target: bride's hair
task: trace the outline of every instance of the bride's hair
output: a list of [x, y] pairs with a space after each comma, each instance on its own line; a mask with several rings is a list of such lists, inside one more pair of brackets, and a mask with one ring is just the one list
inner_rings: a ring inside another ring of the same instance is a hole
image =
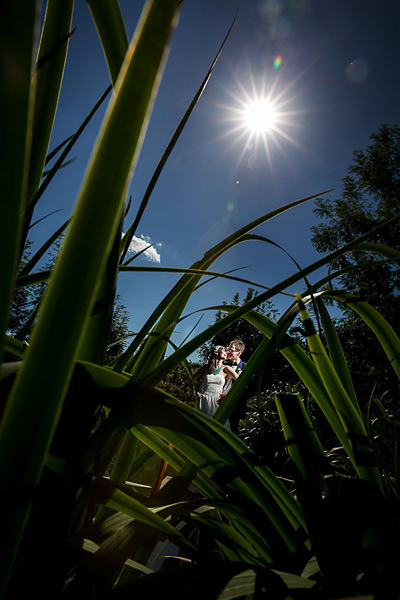
[[209, 359], [207, 364], [208, 368], [208, 370], [207, 368], [209, 374], [213, 374], [213, 370], [216, 366], [218, 359], [218, 355], [221, 349], [224, 349], [224, 346], [220, 345], [217, 345], [212, 348]]

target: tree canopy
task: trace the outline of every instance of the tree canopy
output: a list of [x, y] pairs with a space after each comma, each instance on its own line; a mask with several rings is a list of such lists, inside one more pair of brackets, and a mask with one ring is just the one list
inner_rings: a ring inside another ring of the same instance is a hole
[[123, 352], [127, 345], [128, 341], [127, 337], [131, 333], [129, 330], [129, 313], [122, 302], [122, 298], [120, 294], [116, 294], [111, 322], [110, 326], [108, 343], [109, 347], [107, 353], [106, 361], [108, 362]]
[[[364, 150], [353, 152], [353, 162], [343, 180], [343, 191], [338, 199], [317, 199], [314, 212], [321, 222], [312, 228], [312, 243], [318, 252], [330, 252], [386, 222], [400, 212], [400, 126], [383, 124], [378, 131], [370, 136], [371, 144]], [[351, 271], [340, 276], [340, 287], [355, 294], [361, 299], [367, 301], [383, 315], [397, 333], [399, 333], [400, 293], [400, 266], [390, 262], [379, 263], [380, 257], [363, 252], [348, 254], [335, 259], [330, 266], [335, 269], [368, 262], [368, 267]], [[354, 383], [360, 395], [368, 399], [373, 390], [383, 393], [397, 386], [391, 371], [370, 330], [355, 314], [340, 303], [344, 317], [337, 322], [337, 329], [354, 377]], [[379, 231], [369, 235], [369, 241], [385, 244], [396, 249], [400, 249], [400, 222], [396, 221], [388, 224]]]
[[[15, 290], [9, 313], [8, 331], [18, 339], [29, 339], [30, 331], [33, 324], [32, 319], [34, 319], [36, 310], [47, 287], [47, 281], [30, 286]], [[108, 343], [109, 347], [107, 351], [106, 362], [110, 361], [115, 357], [122, 353], [128, 342], [127, 338], [131, 332], [129, 330], [129, 313], [124, 305], [120, 294], [116, 294], [114, 304], [112, 318], [110, 326]], [[63, 241], [62, 237], [57, 239], [52, 250], [49, 252], [48, 259], [40, 270], [49, 270], [53, 269]], [[20, 271], [28, 263], [31, 257], [31, 251], [32, 243], [28, 240], [25, 245], [20, 264]]]
[[[382, 124], [378, 132], [370, 136], [371, 143], [366, 149], [353, 152], [353, 164], [349, 167], [347, 176], [343, 178], [343, 190], [339, 198], [333, 200], [322, 198], [317, 200], [314, 212], [322, 222], [312, 228], [312, 243], [318, 252], [330, 252], [377, 227], [399, 213], [400, 207], [400, 126]], [[344, 274], [340, 277], [342, 287], [356, 294], [376, 308], [396, 330], [400, 311], [400, 269], [392, 263], [384, 263]], [[386, 226], [378, 232], [370, 235], [369, 241], [382, 243], [396, 249], [400, 249], [400, 223], [397, 221]], [[353, 253], [335, 259], [331, 264], [331, 268], [341, 268], [366, 262], [378, 262], [377, 256], [365, 253]]]

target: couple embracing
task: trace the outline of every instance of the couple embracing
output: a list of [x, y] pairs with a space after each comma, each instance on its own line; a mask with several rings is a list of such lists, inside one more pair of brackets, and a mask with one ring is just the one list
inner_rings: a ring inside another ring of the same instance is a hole
[[[208, 363], [202, 365], [194, 375], [194, 379], [203, 376], [203, 385], [200, 397], [200, 403], [199, 407], [202, 412], [212, 417], [215, 413], [219, 405], [230, 390], [233, 383], [235, 381], [246, 364], [240, 358], [245, 346], [241, 340], [233, 340], [226, 349], [224, 346], [217, 346], [213, 347]], [[239, 401], [225, 425], [237, 434], [239, 420], [244, 416], [245, 408]]]

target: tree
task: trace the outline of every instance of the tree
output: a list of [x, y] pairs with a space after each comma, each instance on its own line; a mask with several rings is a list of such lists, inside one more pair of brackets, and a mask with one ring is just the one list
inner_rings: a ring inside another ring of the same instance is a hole
[[[372, 143], [365, 151], [354, 151], [354, 163], [349, 167], [347, 176], [343, 178], [343, 191], [339, 199], [332, 200], [319, 198], [313, 213], [324, 222], [312, 227], [312, 243], [318, 252], [330, 252], [388, 220], [400, 211], [400, 126], [382, 125], [377, 133], [370, 136]], [[400, 280], [399, 268], [387, 263], [345, 274], [340, 277], [342, 286], [372, 304], [391, 324], [394, 328], [398, 328]], [[370, 241], [386, 244], [396, 249], [400, 249], [400, 224], [398, 220], [371, 236]], [[330, 266], [334, 268], [340, 268], [368, 261], [376, 261], [376, 257], [365, 253], [353, 253], [334, 260]]]
[[[9, 333], [20, 339], [28, 339], [33, 323], [27, 323], [39, 303], [47, 287], [47, 281], [25, 288], [17, 289], [14, 294], [9, 313], [8, 329]], [[128, 327], [129, 323], [129, 314], [122, 302], [122, 298], [118, 293], [115, 298], [113, 312], [109, 334], [108, 344], [112, 346], [108, 347], [106, 359], [108, 363], [115, 357], [122, 353], [128, 342], [127, 338], [131, 332]], [[54, 268], [55, 263], [63, 242], [63, 235], [55, 241], [53, 249], [49, 253], [47, 262], [41, 268], [41, 270], [50, 270]], [[20, 263], [19, 272], [26, 266], [31, 257], [31, 252], [32, 242], [28, 241], [25, 245]]]
[[108, 342], [110, 346], [107, 351], [107, 362], [108, 362], [123, 352], [128, 342], [127, 336], [131, 333], [128, 328], [129, 322], [129, 314], [122, 302], [122, 298], [120, 294], [116, 294], [111, 324], [109, 334], [109, 338]]
[[[13, 335], [17, 334], [29, 317], [33, 310], [32, 301], [32, 288], [23, 287], [15, 290], [10, 307], [8, 319], [7, 331]], [[31, 256], [31, 249], [32, 243], [28, 240], [24, 248], [20, 263], [20, 270], [27, 264]]]
[[[196, 398], [195, 391], [189, 376], [182, 362], [173, 371], [168, 374], [162, 382], [160, 382], [159, 387], [178, 399], [187, 404], [193, 406]], [[201, 366], [197, 363], [189, 360], [188, 363], [189, 367], [193, 373]], [[200, 380], [197, 380], [196, 389], [199, 389]]]
[[[38, 305], [47, 287], [47, 280], [28, 287], [24, 287], [16, 290], [14, 294], [9, 313], [8, 331], [17, 338], [22, 339], [28, 338], [33, 322], [29, 326], [28, 321]], [[41, 266], [40, 270], [44, 271], [53, 269], [63, 241], [63, 235], [55, 240], [53, 248], [49, 251], [47, 261]], [[30, 261], [31, 257], [32, 242], [27, 240], [23, 250], [19, 266], [18, 273], [22, 273], [24, 269]]]
[[[354, 151], [353, 162], [343, 180], [343, 190], [340, 197], [333, 200], [320, 198], [316, 202], [314, 213], [322, 222], [312, 228], [312, 243], [318, 252], [330, 252], [385, 222], [400, 212], [400, 127], [382, 124], [378, 132], [370, 136], [371, 143], [365, 151]], [[399, 333], [398, 316], [400, 312], [400, 270], [393, 263], [373, 264], [378, 258], [368, 253], [352, 253], [333, 260], [330, 266], [334, 269], [370, 262], [372, 266], [344, 274], [340, 278], [341, 287], [368, 302], [384, 316], [395, 330]], [[344, 306], [340, 305], [344, 317], [338, 321], [338, 330], [348, 358], [357, 368], [352, 370], [358, 373], [358, 384], [368, 396], [376, 382], [381, 393], [391, 386], [391, 374], [386, 367], [386, 359], [381, 361], [375, 350], [376, 342], [368, 328]], [[370, 236], [369, 241], [383, 243], [400, 250], [400, 225], [398, 221], [386, 226], [378, 232]]]

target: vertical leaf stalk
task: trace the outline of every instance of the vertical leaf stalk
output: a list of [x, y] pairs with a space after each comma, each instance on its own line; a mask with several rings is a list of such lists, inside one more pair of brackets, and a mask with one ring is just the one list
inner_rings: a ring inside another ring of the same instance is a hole
[[34, 113], [32, 145], [28, 185], [27, 210], [25, 216], [24, 238], [27, 232], [34, 207], [33, 199], [39, 186], [44, 167], [57, 107], [63, 77], [69, 42], [74, 0], [66, 0], [60, 3], [56, 0], [48, 0], [40, 44], [37, 66], [42, 65], [38, 69]]
[[4, 2], [1, 6], [0, 31], [0, 112], [2, 116], [0, 141], [2, 149], [0, 164], [0, 282], [0, 335], [2, 339], [7, 326], [9, 303], [13, 290], [13, 285], [21, 243], [21, 223], [26, 202], [27, 176], [30, 154], [36, 77], [32, 75], [32, 71], [38, 14], [38, 2]]
[[332, 403], [344, 427], [351, 445], [350, 459], [359, 477], [375, 483], [378, 489], [382, 490], [382, 484], [365, 428], [361, 417], [344, 387], [341, 380], [332, 364], [320, 339], [316, 332], [308, 312], [299, 295], [298, 298], [300, 313], [312, 357]]
[[135, 166], [166, 57], [169, 38], [176, 21], [178, 0], [152, 1], [147, 4], [128, 51], [117, 82], [115, 95], [110, 102], [80, 193], [71, 225], [44, 298], [40, 314], [32, 335], [29, 348], [6, 407], [0, 430], [0, 479], [2, 497], [19, 498], [18, 508], [11, 501], [2, 542], [8, 549], [9, 563], [2, 562], [0, 579], [6, 582], [15, 559], [46, 456], [58, 419], [80, 345], [123, 209], [124, 191]]

